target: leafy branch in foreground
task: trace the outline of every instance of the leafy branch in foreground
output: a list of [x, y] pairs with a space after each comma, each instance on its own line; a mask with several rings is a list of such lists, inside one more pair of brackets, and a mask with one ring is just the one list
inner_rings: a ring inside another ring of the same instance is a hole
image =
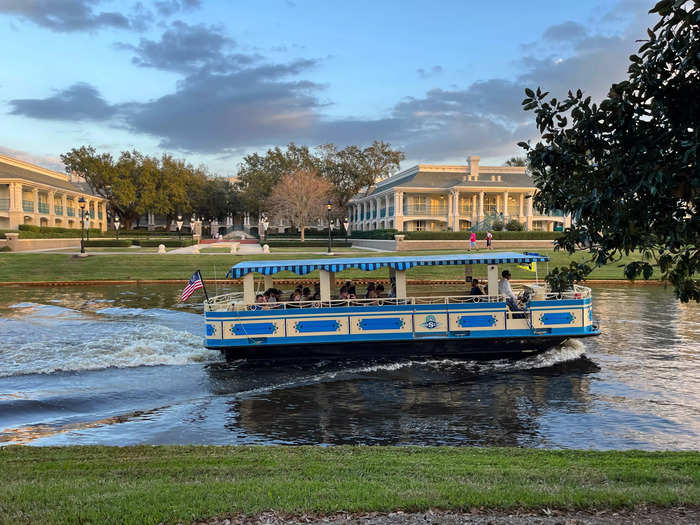
[[592, 268], [585, 264], [572, 261], [569, 266], [554, 267], [545, 278], [545, 280], [552, 292], [560, 293], [571, 289], [574, 284], [585, 281], [586, 276], [592, 271]]
[[700, 175], [697, 162], [700, 142], [700, 3], [662, 0], [650, 11], [661, 17], [653, 29], [648, 30], [649, 38], [630, 59], [628, 79], [613, 85], [607, 98], [596, 104], [580, 90], [570, 91], [565, 99], [548, 98], [548, 91], [526, 89], [523, 110], [534, 111], [541, 141], [534, 146], [523, 142], [518, 144], [526, 150], [533, 181], [539, 191], [533, 200], [540, 211], [562, 209], [573, 216], [573, 224], [558, 242], [558, 246], [572, 253], [583, 246], [591, 252], [596, 265], [602, 265], [639, 250], [644, 257], [628, 264], [624, 271], [627, 278], [651, 277], [655, 262], [664, 280], [671, 282], [680, 301], [700, 300], [700, 252], [697, 245], [700, 234]]

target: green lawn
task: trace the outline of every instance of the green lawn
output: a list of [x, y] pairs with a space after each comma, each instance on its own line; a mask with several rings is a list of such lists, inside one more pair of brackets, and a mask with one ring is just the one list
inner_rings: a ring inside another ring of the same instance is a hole
[[675, 506], [700, 504], [700, 452], [608, 452], [517, 449], [429, 447], [256, 447], [168, 446], [40, 448], [13, 446], [0, 449], [0, 481], [3, 487], [0, 502], [0, 523], [151, 523], [188, 521], [233, 513], [255, 513], [267, 510], [290, 512], [379, 511], [443, 509], [459, 510], [480, 507], [496, 509], [525, 508], [608, 509], [639, 505]]
[[[205, 279], [215, 277], [222, 278], [230, 266], [244, 260], [318, 258], [320, 255], [274, 253], [267, 255], [253, 255], [239, 256], [227, 254], [213, 255], [102, 254], [80, 259], [69, 254], [45, 253], [0, 253], [0, 281], [62, 281], [112, 279], [186, 279], [197, 269], [201, 269]], [[434, 266], [413, 268], [408, 273], [408, 279], [464, 279], [464, 266]], [[618, 263], [594, 269], [590, 279], [623, 279], [623, 272]], [[551, 256], [550, 267], [567, 264], [572, 260], [581, 260], [586, 254], [568, 255], [550, 250], [538, 250], [539, 253]], [[354, 269], [339, 273], [337, 278], [388, 278], [388, 269], [370, 272]], [[534, 278], [534, 273], [520, 269], [515, 265], [503, 265], [511, 269], [514, 279], [525, 279]], [[400, 255], [422, 255], [446, 253], [460, 253], [455, 251], [400, 252]], [[474, 268], [474, 276], [484, 278], [486, 274], [486, 266], [480, 265]], [[276, 275], [280, 278], [295, 278], [300, 277], [290, 272], [282, 272]], [[357, 252], [358, 257], [385, 255], [367, 252]], [[545, 276], [547, 265], [540, 264], [539, 277]], [[315, 278], [316, 272], [304, 277]]]

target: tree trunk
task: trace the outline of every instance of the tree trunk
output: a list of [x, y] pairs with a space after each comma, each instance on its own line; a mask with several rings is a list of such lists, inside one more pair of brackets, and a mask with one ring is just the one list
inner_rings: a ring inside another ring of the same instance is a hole
[[300, 226], [301, 238], [301, 242], [304, 242], [305, 240], [305, 226], [303, 225]]

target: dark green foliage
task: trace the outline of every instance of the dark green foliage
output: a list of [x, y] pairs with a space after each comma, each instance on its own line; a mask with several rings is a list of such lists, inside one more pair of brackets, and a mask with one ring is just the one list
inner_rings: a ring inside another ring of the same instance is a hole
[[5, 245], [1, 247], [0, 248], [0, 252], [7, 252], [11, 251], [10, 247], [6, 245]]
[[551, 291], [557, 293], [566, 291], [572, 288], [573, 284], [585, 281], [586, 276], [592, 271], [592, 268], [585, 264], [575, 262], [571, 262], [569, 266], [563, 266], [552, 269], [545, 279]]
[[508, 231], [524, 231], [524, 225], [518, 221], [514, 219], [512, 219], [506, 224], [505, 229]]
[[492, 226], [492, 230], [495, 231], [500, 231], [504, 230], [505, 226], [504, 222], [499, 220], [500, 221], [497, 221], [493, 222]]
[[357, 239], [366, 239], [393, 240], [395, 234], [402, 233], [395, 229], [376, 229], [378, 230], [360, 231], [352, 231], [350, 237]]
[[[81, 234], [81, 229], [77, 228], [49, 227], [26, 224], [23, 224], [18, 227], [20, 235], [19, 239], [70, 238], [80, 238]], [[99, 229], [91, 228], [89, 231], [89, 236], [98, 237], [105, 235]], [[88, 232], [83, 229], [84, 235]]]
[[[519, 231], [492, 231], [493, 241], [502, 240], [546, 240], [550, 239], [555, 240], [562, 236], [561, 232], [520, 231]], [[433, 231], [435, 232], [425, 231], [413, 231], [411, 232], [403, 232], [406, 240], [463, 240], [467, 241], [471, 232]], [[476, 232], [477, 240], [484, 240], [487, 232]]]
[[96, 240], [85, 241], [85, 247], [129, 247], [132, 245], [132, 241], [128, 239], [121, 240], [111, 239], [100, 239]]
[[194, 244], [191, 239], [183, 238], [182, 240], [174, 239], [146, 239], [134, 241], [135, 245], [137, 241], [141, 247], [158, 247], [161, 243], [166, 247], [170, 248], [174, 248], [190, 246]]
[[653, 30], [648, 30], [649, 38], [630, 59], [628, 79], [613, 85], [607, 98], [596, 105], [579, 90], [560, 100], [547, 98], [548, 92], [526, 90], [524, 110], [533, 110], [542, 140], [534, 146], [524, 143], [534, 183], [540, 189], [533, 203], [541, 211], [560, 209], [572, 214], [574, 224], [559, 241], [559, 246], [571, 253], [581, 247], [587, 247], [597, 265], [613, 262], [635, 250], [642, 254], [641, 260], [628, 263], [625, 274], [630, 278], [651, 276], [652, 262], [661, 270], [663, 278], [671, 282], [680, 301], [700, 300], [700, 252], [697, 245], [700, 234], [700, 173], [698, 169], [698, 153], [700, 146], [700, 2], [662, 0], [650, 11], [661, 16]]
[[[321, 239], [306, 240], [303, 242], [299, 239], [288, 240], [272, 239], [264, 243], [269, 245], [267, 246], [280, 248], [283, 247], [327, 247], [328, 243], [327, 238], [325, 241]], [[344, 240], [338, 240], [334, 239], [332, 242], [332, 248], [347, 247], [351, 247], [351, 242], [346, 243]]]

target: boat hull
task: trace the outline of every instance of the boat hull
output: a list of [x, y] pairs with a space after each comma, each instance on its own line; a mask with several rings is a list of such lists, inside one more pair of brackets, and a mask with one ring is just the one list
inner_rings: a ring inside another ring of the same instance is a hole
[[488, 358], [511, 357], [541, 352], [557, 346], [569, 339], [596, 336], [600, 332], [594, 332], [573, 337], [569, 336], [547, 336], [507, 337], [476, 339], [461, 339], [445, 338], [387, 341], [358, 341], [350, 343], [328, 343], [324, 342], [299, 344], [252, 344], [242, 347], [217, 347], [229, 360], [242, 359], [289, 360], [342, 359], [388, 357], [398, 358], [453, 357]]

